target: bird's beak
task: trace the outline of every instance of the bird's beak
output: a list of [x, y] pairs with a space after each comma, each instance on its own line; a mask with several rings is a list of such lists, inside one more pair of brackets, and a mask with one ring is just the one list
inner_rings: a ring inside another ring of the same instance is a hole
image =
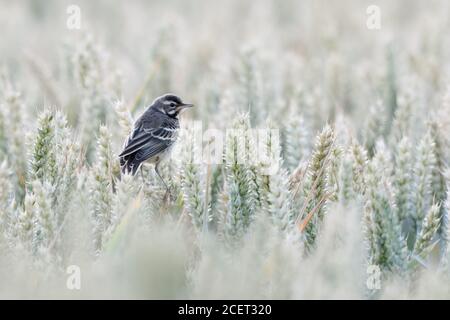
[[180, 111], [186, 108], [189, 108], [194, 106], [193, 104], [183, 103], [184, 104], [179, 104], [177, 107], [177, 111]]

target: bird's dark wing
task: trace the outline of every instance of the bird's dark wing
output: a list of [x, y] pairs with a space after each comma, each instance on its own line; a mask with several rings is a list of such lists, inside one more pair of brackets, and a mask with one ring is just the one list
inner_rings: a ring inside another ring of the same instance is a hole
[[138, 120], [134, 130], [130, 135], [125, 145], [124, 149], [119, 156], [121, 160], [121, 164], [125, 169], [134, 173], [138, 166], [143, 162], [152, 157], [157, 155], [167, 149], [175, 142], [178, 128], [179, 128], [178, 122], [174, 119], [170, 118], [159, 118], [148, 121], [144, 120]]
[[[124, 148], [119, 157], [124, 157], [131, 154], [143, 149], [148, 149], [149, 153], [149, 157], [154, 155], [168, 147], [176, 140], [176, 132], [178, 128], [174, 126], [168, 121], [163, 122], [161, 127], [157, 128], [146, 128], [142, 126], [136, 128], [130, 136]], [[152, 152], [150, 151], [155, 150]]]
[[143, 146], [135, 155], [135, 160], [138, 161], [144, 161], [154, 156], [159, 154], [168, 148], [172, 145], [174, 141], [172, 140], [161, 140], [158, 138], [153, 138], [148, 144]]

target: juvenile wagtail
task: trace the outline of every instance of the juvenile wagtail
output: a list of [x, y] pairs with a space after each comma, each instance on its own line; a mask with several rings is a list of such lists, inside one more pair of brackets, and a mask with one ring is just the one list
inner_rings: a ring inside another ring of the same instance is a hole
[[178, 96], [171, 94], [166, 94], [157, 98], [135, 122], [134, 128], [128, 137], [124, 145], [123, 151], [119, 154], [121, 169], [123, 173], [127, 172], [134, 175], [144, 162], [149, 162], [155, 164], [155, 171], [165, 186], [168, 191], [170, 190], [158, 171], [158, 166], [162, 159], [168, 155], [176, 140], [179, 128], [180, 128], [178, 116], [181, 111], [194, 105], [188, 103], [184, 103]]

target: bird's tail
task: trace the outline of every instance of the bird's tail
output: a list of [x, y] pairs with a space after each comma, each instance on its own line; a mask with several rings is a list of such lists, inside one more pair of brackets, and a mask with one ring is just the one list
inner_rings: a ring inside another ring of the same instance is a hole
[[141, 164], [141, 162], [135, 160], [133, 155], [127, 155], [129, 156], [121, 157], [120, 160], [120, 164], [121, 170], [123, 174], [130, 174], [134, 176], [139, 168]]

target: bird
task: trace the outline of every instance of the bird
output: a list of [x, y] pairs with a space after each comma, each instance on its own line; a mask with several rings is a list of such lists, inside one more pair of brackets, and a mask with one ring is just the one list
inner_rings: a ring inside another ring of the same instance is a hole
[[155, 99], [135, 122], [132, 130], [125, 141], [122, 152], [119, 155], [120, 165], [122, 173], [128, 173], [134, 176], [144, 162], [153, 163], [156, 173], [163, 183], [170, 194], [168, 187], [158, 170], [158, 166], [162, 160], [168, 156], [177, 139], [178, 133], [180, 126], [178, 117], [181, 112], [187, 108], [193, 107], [192, 103], [185, 103], [176, 95], [171, 93], [167, 93]]

